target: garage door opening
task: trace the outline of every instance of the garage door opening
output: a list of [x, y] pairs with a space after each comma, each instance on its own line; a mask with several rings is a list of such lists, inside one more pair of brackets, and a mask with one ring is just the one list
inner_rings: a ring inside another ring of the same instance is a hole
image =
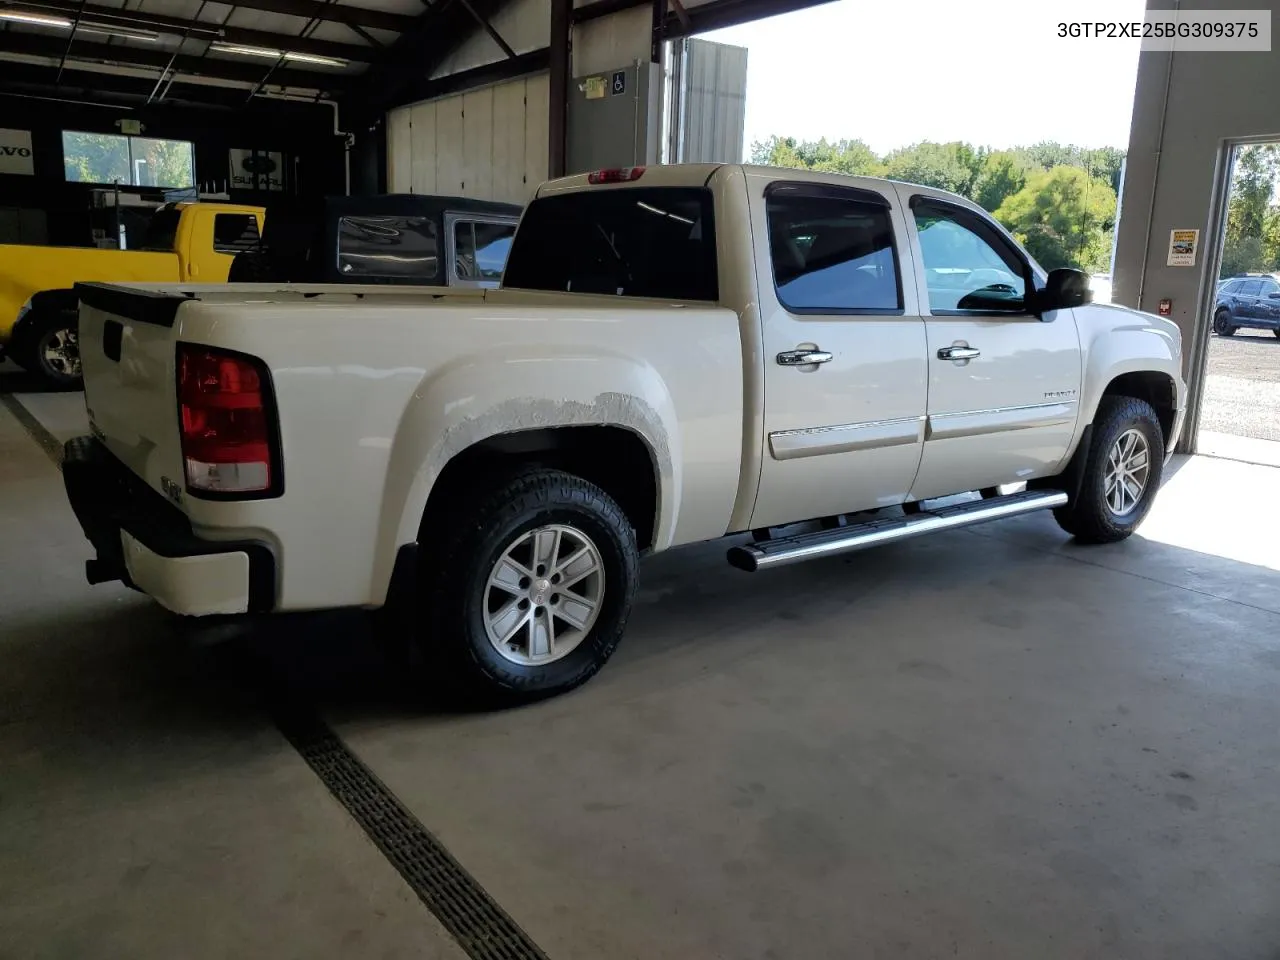
[[1220, 265], [1211, 309], [1205, 321], [1210, 327], [1197, 445], [1199, 453], [1280, 465], [1280, 184], [1280, 142], [1237, 145], [1232, 152], [1228, 195], [1221, 235]]
[[[759, 164], [892, 179], [942, 188], [973, 200], [1010, 229], [1044, 268], [1073, 267], [1090, 273], [1096, 301], [1109, 302], [1117, 206], [1131, 124], [1140, 40], [1121, 39], [1100, 48], [1058, 37], [1059, 11], [1022, 4], [1014, 16], [1006, 3], [988, 0], [959, 5], [929, 0], [905, 0], [887, 7], [839, 1], [702, 34], [701, 39], [742, 48], [747, 65], [743, 160]], [[1080, 19], [1142, 20], [1142, 0], [1081, 0], [1071, 16]], [[1060, 77], [1071, 77], [1072, 109], [1050, 108]], [[984, 55], [998, 35], [1000, 50], [1017, 51], [1016, 64], [1004, 55]], [[903, 30], [903, 24], [928, 24], [928, 29]]]

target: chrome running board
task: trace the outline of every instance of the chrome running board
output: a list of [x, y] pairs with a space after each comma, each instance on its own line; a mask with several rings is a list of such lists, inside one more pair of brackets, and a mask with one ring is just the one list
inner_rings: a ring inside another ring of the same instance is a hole
[[1034, 490], [983, 500], [971, 501], [898, 517], [880, 518], [852, 525], [776, 539], [763, 540], [729, 549], [727, 559], [732, 566], [750, 572], [827, 556], [851, 552], [924, 535], [1067, 505], [1067, 492], [1052, 490]]

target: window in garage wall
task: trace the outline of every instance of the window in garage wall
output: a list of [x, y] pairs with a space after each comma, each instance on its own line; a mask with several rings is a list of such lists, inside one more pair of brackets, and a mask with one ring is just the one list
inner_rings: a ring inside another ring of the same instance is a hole
[[195, 184], [193, 143], [187, 141], [70, 131], [63, 131], [62, 138], [65, 180], [75, 182], [167, 188], [188, 188]]

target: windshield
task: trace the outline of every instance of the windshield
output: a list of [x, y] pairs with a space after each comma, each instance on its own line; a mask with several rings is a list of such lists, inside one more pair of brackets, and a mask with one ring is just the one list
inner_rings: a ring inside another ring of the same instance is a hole
[[503, 283], [504, 287], [682, 300], [715, 301], [719, 298], [711, 194], [703, 188], [628, 188], [584, 191], [536, 199], [528, 208], [513, 241]]

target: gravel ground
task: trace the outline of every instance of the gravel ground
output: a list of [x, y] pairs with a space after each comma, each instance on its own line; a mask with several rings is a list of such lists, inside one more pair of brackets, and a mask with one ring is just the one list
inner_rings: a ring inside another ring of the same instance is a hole
[[1253, 438], [1280, 441], [1280, 339], [1268, 331], [1242, 331], [1231, 338], [1212, 336], [1210, 340], [1208, 371], [1201, 424], [1203, 430]]

